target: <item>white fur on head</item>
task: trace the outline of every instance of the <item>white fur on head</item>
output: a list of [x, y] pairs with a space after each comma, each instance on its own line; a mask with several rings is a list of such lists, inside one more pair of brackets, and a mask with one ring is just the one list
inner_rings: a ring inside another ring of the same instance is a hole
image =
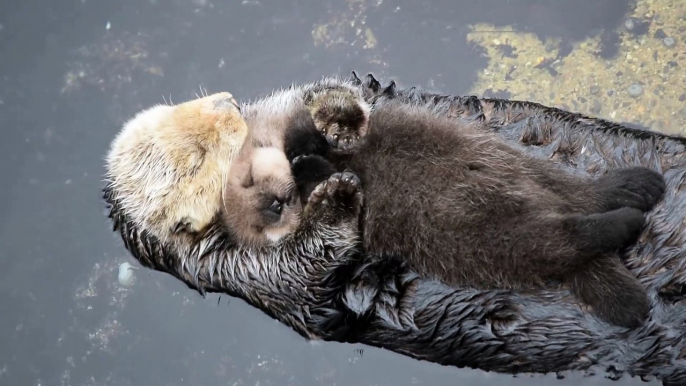
[[235, 101], [230, 93], [218, 93], [174, 106], [158, 105], [143, 111], [127, 122], [114, 140], [107, 158], [107, 178], [122, 210], [139, 229], [144, 229], [165, 242], [180, 227], [188, 231], [197, 232], [210, 224], [221, 208], [221, 198], [224, 182], [233, 161], [238, 154], [245, 140], [248, 130]]

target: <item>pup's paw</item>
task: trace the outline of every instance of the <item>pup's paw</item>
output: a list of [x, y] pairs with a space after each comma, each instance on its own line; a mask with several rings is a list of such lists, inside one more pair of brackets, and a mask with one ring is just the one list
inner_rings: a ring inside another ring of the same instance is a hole
[[651, 308], [650, 300], [645, 289], [638, 279], [624, 266], [622, 261], [615, 254], [606, 254], [596, 259], [591, 261], [567, 278], [573, 292], [585, 303], [591, 307], [593, 313], [605, 321], [622, 327], [633, 328], [642, 325], [649, 316]]
[[292, 160], [291, 172], [304, 205], [306, 204], [309, 197], [316, 186], [325, 181], [336, 172], [335, 167], [328, 161], [322, 157], [317, 155], [301, 155]]
[[369, 108], [366, 102], [348, 90], [336, 90], [323, 91], [320, 95], [314, 96], [310, 106], [311, 113], [318, 130], [325, 135], [326, 139], [333, 149], [346, 149], [354, 145], [360, 138], [366, 134], [368, 121], [368, 112]]
[[596, 313], [603, 319], [613, 324], [628, 328], [635, 328], [643, 324], [648, 317], [651, 309], [651, 305], [646, 292], [638, 283], [631, 283], [631, 285], [625, 285], [620, 291], [607, 295], [602, 303], [596, 305]]
[[342, 173], [334, 173], [325, 181], [319, 184], [309, 196], [308, 203], [305, 210], [307, 215], [316, 215], [321, 217], [330, 221], [359, 215], [361, 209], [363, 197], [360, 180], [355, 174], [350, 171], [345, 171]]

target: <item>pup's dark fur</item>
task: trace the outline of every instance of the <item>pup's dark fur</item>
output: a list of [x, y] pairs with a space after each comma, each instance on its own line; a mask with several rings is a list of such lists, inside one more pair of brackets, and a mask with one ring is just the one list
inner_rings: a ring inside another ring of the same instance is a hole
[[439, 279], [451, 285], [470, 285], [479, 288], [529, 289], [560, 281], [565, 283], [602, 318], [621, 326], [636, 327], [646, 318], [650, 307], [645, 290], [619, 259], [617, 250], [634, 241], [644, 224], [643, 212], [650, 210], [662, 196], [665, 186], [662, 176], [647, 168], [638, 167], [616, 170], [598, 179], [587, 179], [566, 173], [547, 162], [533, 158], [506, 143], [475, 122], [463, 124], [437, 116], [421, 108], [390, 104], [375, 108], [370, 117], [367, 135], [345, 151], [333, 150], [308, 114], [296, 114], [286, 135], [286, 152], [303, 198], [319, 182], [335, 171], [350, 169], [359, 175], [365, 194], [365, 202], [361, 220], [364, 250], [369, 254], [402, 256], [419, 272]]

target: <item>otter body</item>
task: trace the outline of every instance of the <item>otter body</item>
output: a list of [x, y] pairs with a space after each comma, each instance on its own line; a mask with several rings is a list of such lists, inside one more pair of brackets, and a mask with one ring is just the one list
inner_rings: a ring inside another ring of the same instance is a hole
[[[508, 373], [549, 373], [570, 371], [610, 376], [656, 377], [667, 385], [680, 385], [686, 382], [682, 353], [686, 350], [684, 311], [684, 236], [683, 207], [685, 201], [686, 139], [629, 128], [614, 123], [528, 102], [433, 94], [417, 89], [401, 89], [389, 96], [381, 95], [376, 79], [359, 86], [376, 107], [394, 99], [408, 106], [421, 105], [451, 119], [493, 122], [480, 127], [496, 131], [508, 144], [521, 147], [526, 154], [586, 175], [640, 164], [662, 171], [668, 181], [668, 193], [648, 217], [648, 226], [637, 244], [621, 255], [650, 292], [653, 307], [649, 323], [631, 332], [593, 319], [566, 290], [551, 288], [523, 292], [449, 287], [408, 270], [404, 261], [368, 256], [352, 259], [357, 219], [347, 226], [304, 216], [294, 237], [282, 237], [279, 248], [246, 248], [238, 246], [215, 220], [209, 226], [187, 215], [199, 212], [197, 208], [178, 209], [195, 202], [213, 215], [221, 210], [221, 190], [203, 176], [221, 176], [224, 164], [214, 163], [214, 155], [226, 161], [224, 153], [196, 141], [188, 125], [212, 132], [211, 127], [197, 124], [208, 117], [205, 112], [169, 123], [167, 115], [135, 118], [176, 142], [145, 134], [144, 126], [122, 132], [108, 159], [105, 195], [113, 225], [126, 247], [144, 266], [169, 274], [201, 293], [218, 292], [238, 297], [310, 339], [359, 343], [389, 350], [402, 355], [439, 364]], [[192, 154], [207, 157], [204, 164], [212, 173], [203, 174], [195, 165], [183, 162]], [[145, 187], [157, 187], [161, 176], [169, 176], [169, 194], [158, 195], [159, 189], [143, 191]], [[145, 145], [159, 145], [159, 151], [168, 157], [158, 157]], [[161, 208], [159, 216], [140, 210]], [[143, 146], [119, 147], [124, 141]], [[200, 230], [190, 238], [185, 233], [195, 229]], [[322, 245], [320, 240], [337, 242], [332, 245]], [[221, 137], [208, 143], [223, 144]], [[316, 228], [302, 227], [309, 222]]]
[[367, 135], [342, 151], [336, 151], [306, 115], [298, 114], [286, 136], [286, 152], [294, 162], [293, 172], [300, 189], [305, 195], [329, 173], [350, 169], [360, 177], [365, 196], [361, 225], [364, 252], [372, 255], [401, 257], [420, 273], [440, 280], [450, 285], [467, 285], [479, 288], [534, 289], [557, 282], [567, 283], [576, 294], [606, 320], [622, 326], [636, 326], [646, 318], [650, 307], [645, 290], [619, 259], [618, 250], [634, 241], [643, 226], [643, 213], [651, 209], [663, 194], [665, 186], [661, 175], [646, 168], [621, 169], [595, 180], [570, 175], [548, 163], [534, 158], [507, 144], [476, 122], [460, 124], [421, 108], [389, 103], [372, 111]]

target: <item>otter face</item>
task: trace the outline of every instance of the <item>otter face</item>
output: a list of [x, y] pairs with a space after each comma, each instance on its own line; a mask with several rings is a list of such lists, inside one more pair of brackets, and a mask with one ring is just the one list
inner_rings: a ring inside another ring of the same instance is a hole
[[368, 122], [370, 110], [368, 103], [364, 101], [362, 97], [351, 91], [346, 89], [336, 90], [329, 90], [313, 95], [308, 102], [312, 116], [318, 129], [324, 133], [331, 146], [335, 148], [347, 148], [357, 141], [367, 133]]
[[239, 157], [231, 169], [225, 190], [223, 201], [223, 218], [228, 229], [232, 231], [241, 242], [249, 245], [260, 246], [276, 243], [285, 236], [295, 231], [300, 223], [302, 209], [296, 185], [290, 170], [290, 165], [283, 151], [273, 147], [248, 147]]
[[212, 222], [220, 211], [222, 191], [231, 163], [237, 156], [247, 136], [248, 131], [235, 100], [229, 93], [219, 93], [173, 106], [159, 105], [141, 112], [125, 124], [122, 130], [113, 142], [107, 158], [107, 177], [122, 211], [141, 229], [146, 229], [162, 241], [185, 234], [199, 232]]

